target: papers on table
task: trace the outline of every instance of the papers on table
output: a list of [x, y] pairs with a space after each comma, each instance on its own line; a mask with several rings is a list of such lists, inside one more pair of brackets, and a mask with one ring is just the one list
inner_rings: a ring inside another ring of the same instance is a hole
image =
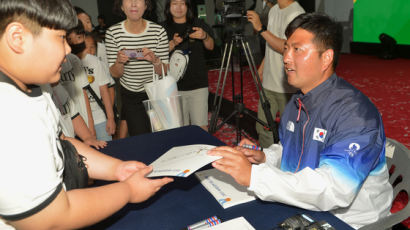
[[187, 177], [202, 167], [222, 157], [218, 156], [211, 156], [207, 155], [208, 150], [215, 148], [217, 146], [196, 144], [197, 145], [191, 145], [176, 147], [171, 148], [170, 150], [165, 153], [151, 164], [149, 164], [153, 166], [153, 170], [147, 177], [168, 176]]
[[240, 217], [233, 219], [211, 227], [208, 229], [215, 230], [255, 230], [255, 228], [243, 217]]
[[251, 192], [247, 191], [246, 187], [238, 184], [230, 175], [226, 174], [215, 169], [209, 169], [211, 170], [206, 170], [195, 173], [195, 174], [202, 184], [214, 197], [223, 208], [228, 208], [232, 206], [244, 203], [255, 200], [255, 195]]

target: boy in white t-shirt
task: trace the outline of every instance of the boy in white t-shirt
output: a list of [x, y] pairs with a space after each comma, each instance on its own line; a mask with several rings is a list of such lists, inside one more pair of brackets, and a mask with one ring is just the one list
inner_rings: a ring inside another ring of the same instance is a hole
[[77, 229], [96, 223], [116, 212], [129, 202], [135, 203], [144, 201], [150, 197], [164, 185], [173, 180], [169, 178], [152, 180], [145, 177], [153, 168], [140, 162], [132, 161], [125, 162], [103, 154], [72, 138], [61, 137], [71, 142], [80, 154], [86, 158], [87, 170], [91, 178], [114, 181], [119, 181], [104, 186], [66, 191], [63, 184], [64, 162], [58, 151], [61, 152], [59, 114], [48, 93], [42, 93], [38, 85], [59, 82], [61, 66], [70, 49], [65, 39], [66, 30], [78, 23], [69, 0], [0, 0], [0, 56], [5, 58], [0, 58], [0, 106], [3, 110], [0, 114], [0, 138], [2, 142], [0, 146], [0, 226], [5, 227], [3, 222], [18, 229]]
[[114, 106], [115, 98], [115, 82], [111, 75], [110, 76], [108, 60], [107, 58], [105, 45], [102, 39], [97, 34], [93, 32], [93, 26], [92, 24], [90, 15], [81, 8], [77, 6], [74, 7], [74, 8], [77, 14], [77, 16], [78, 20], [82, 22], [84, 28], [84, 32], [93, 34], [94, 39], [96, 42], [96, 51], [93, 55], [97, 56], [102, 62], [103, 64], [104, 71], [106, 71], [109, 76], [110, 84], [109, 82], [108, 89], [112, 103]]
[[50, 84], [42, 85], [41, 87], [42, 91], [50, 94], [55, 105], [60, 113], [60, 121], [62, 128], [63, 134], [67, 137], [75, 138], [76, 134], [85, 144], [95, 147], [97, 149], [104, 148], [107, 144], [105, 141], [97, 140], [95, 136], [92, 135], [87, 126], [85, 122], [79, 112], [76, 105], [69, 95], [65, 88], [59, 83]]
[[93, 119], [89, 100], [88, 95], [86, 90], [89, 85], [86, 73], [81, 61], [76, 55], [71, 53], [66, 55], [66, 59], [67, 61], [62, 64], [60, 83], [66, 90], [73, 101], [76, 105], [79, 112], [93, 136], [96, 136], [96, 133], [94, 125], [94, 119]]
[[[97, 139], [108, 141], [112, 140], [112, 136], [115, 132], [115, 128], [116, 126], [114, 118], [113, 105], [108, 90], [109, 79], [110, 77], [104, 69], [103, 64], [94, 54], [96, 53], [96, 43], [91, 35], [85, 36], [85, 34], [81, 33], [82, 29], [77, 29], [68, 34], [68, 40], [73, 48], [73, 52], [80, 58], [88, 76], [88, 80], [91, 87], [87, 91], [93, 116], [95, 129], [96, 129]], [[82, 23], [79, 23], [78, 28], [83, 27]]]

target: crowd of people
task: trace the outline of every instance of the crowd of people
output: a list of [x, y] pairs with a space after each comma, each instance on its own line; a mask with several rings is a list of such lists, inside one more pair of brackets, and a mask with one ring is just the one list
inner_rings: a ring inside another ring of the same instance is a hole
[[[126, 19], [109, 27], [105, 24], [103, 15], [99, 17], [99, 26], [94, 29], [89, 15], [81, 8], [72, 6], [69, 0], [0, 0], [0, 107], [5, 108], [0, 115], [0, 139], [3, 143], [0, 148], [0, 229], [76, 229], [93, 224], [111, 215], [128, 203], [144, 202], [163, 186], [173, 181], [173, 178], [149, 179], [145, 177], [153, 168], [137, 161], [122, 161], [98, 152], [114, 137], [132, 136], [150, 132], [151, 126], [142, 101], [149, 99], [143, 85], [152, 81], [153, 74], [163, 75], [167, 72], [170, 57], [176, 50], [190, 56], [184, 76], [176, 83], [182, 98], [185, 125], [196, 125], [208, 130], [208, 82], [205, 61], [205, 50], [214, 50], [215, 36], [211, 27], [193, 15], [191, 0], [167, 0], [165, 6], [166, 21], [158, 23], [145, 19], [144, 14], [151, 9], [151, 0], [116, 0], [113, 7]], [[208, 153], [223, 157], [212, 163], [213, 167], [232, 176], [238, 184], [245, 186], [262, 200], [280, 202], [311, 210], [330, 211], [356, 229], [389, 214], [392, 195], [385, 158], [385, 136], [381, 117], [377, 109], [366, 96], [335, 74], [342, 42], [342, 30], [339, 24], [326, 15], [305, 12], [295, 0], [267, 1], [269, 14], [264, 25], [256, 11], [248, 11], [246, 15], [257, 34], [266, 41], [264, 58], [258, 71], [273, 114], [280, 113], [279, 143], [273, 143], [272, 133], [257, 125], [259, 140], [264, 150], [258, 151], [240, 147], [244, 144], [255, 144], [245, 138], [237, 147], [218, 147]], [[86, 177], [117, 182], [98, 187], [68, 186], [68, 181], [77, 175], [67, 173], [67, 149], [74, 149], [74, 153], [86, 166]], [[141, 50], [141, 57], [128, 56], [126, 50]], [[259, 104], [258, 118], [267, 121]], [[121, 101], [121, 108], [117, 109], [116, 97]]]

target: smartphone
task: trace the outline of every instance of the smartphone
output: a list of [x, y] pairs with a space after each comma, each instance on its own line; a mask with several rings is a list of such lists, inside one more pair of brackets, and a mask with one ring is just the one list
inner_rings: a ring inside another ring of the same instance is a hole
[[125, 49], [123, 50], [125, 54], [126, 55], [130, 58], [136, 58], [143, 57], [143, 54], [142, 49]]
[[189, 38], [189, 35], [194, 32], [196, 32], [191, 28], [193, 27], [187, 27], [183, 34], [179, 36], [184, 39], [184, 40]]

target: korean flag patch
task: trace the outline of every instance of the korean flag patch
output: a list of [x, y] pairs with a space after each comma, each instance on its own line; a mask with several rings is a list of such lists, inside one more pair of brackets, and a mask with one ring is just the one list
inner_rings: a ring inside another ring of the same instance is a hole
[[313, 136], [313, 140], [320, 141], [320, 142], [324, 142], [325, 138], [326, 138], [327, 130], [322, 129], [318, 128], [315, 128]]

